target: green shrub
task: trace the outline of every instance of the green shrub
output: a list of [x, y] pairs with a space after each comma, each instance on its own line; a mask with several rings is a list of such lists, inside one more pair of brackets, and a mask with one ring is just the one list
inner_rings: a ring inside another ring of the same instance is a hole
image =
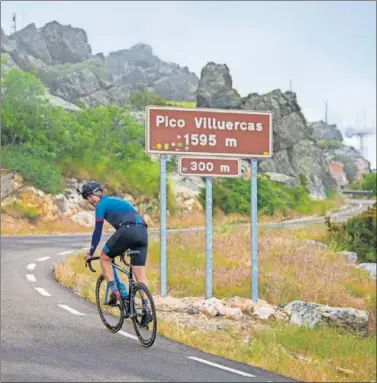
[[156, 94], [152, 92], [136, 92], [131, 94], [130, 93], [129, 99], [130, 97], [131, 104], [133, 105], [139, 110], [143, 111], [147, 105], [153, 105], [166, 106], [167, 104], [165, 100]]
[[22, 175], [25, 180], [33, 183], [35, 187], [49, 193], [56, 194], [64, 190], [64, 183], [63, 178], [58, 170], [45, 160], [31, 155], [21, 147], [16, 148], [14, 147], [8, 147], [4, 146], [2, 152], [3, 166]]
[[336, 140], [321, 140], [316, 143], [319, 145], [321, 149], [325, 150], [330, 149], [338, 149], [343, 147], [344, 146], [343, 142]]
[[355, 252], [358, 254], [359, 259], [363, 261], [376, 262], [377, 250], [377, 241], [376, 208], [377, 204], [376, 203], [366, 211], [342, 223], [332, 223], [328, 217], [326, 220], [326, 225], [329, 236], [329, 241], [337, 243], [347, 250]]
[[[262, 214], [272, 215], [279, 211], [286, 214], [296, 208], [300, 208], [303, 212], [310, 205], [311, 201], [303, 186], [299, 185], [295, 188], [291, 189], [281, 184], [271, 181], [268, 176], [264, 175], [258, 176], [257, 199], [258, 210]], [[238, 213], [245, 215], [250, 214], [250, 180], [245, 180], [241, 178], [232, 179], [216, 180], [213, 183], [213, 207], [219, 207], [225, 214]], [[199, 200], [204, 207], [205, 205], [205, 188], [203, 188], [199, 196]]]
[[377, 192], [377, 174], [375, 173], [369, 173], [364, 176], [364, 180], [361, 188], [364, 190], [372, 191], [374, 196], [376, 196]]
[[32, 223], [36, 222], [39, 218], [40, 216], [37, 210], [37, 209], [30, 207], [25, 206], [20, 203], [16, 201], [9, 206], [7, 206], [3, 211], [14, 217], [24, 217], [26, 218]]

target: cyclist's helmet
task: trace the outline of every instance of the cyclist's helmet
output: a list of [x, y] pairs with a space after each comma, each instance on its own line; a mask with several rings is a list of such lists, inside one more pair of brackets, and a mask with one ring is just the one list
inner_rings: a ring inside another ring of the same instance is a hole
[[89, 195], [94, 193], [99, 190], [103, 191], [102, 187], [98, 182], [94, 181], [90, 181], [83, 185], [81, 193], [80, 193], [84, 199], [88, 199], [87, 198]]

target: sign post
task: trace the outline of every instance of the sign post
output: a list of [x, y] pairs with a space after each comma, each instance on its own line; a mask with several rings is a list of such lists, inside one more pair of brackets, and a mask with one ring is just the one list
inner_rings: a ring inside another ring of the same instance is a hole
[[212, 294], [212, 177], [224, 177], [239, 176], [230, 164], [223, 163], [227, 159], [233, 161], [243, 158], [251, 160], [251, 188], [250, 192], [251, 208], [251, 294], [254, 301], [258, 300], [258, 260], [257, 237], [257, 159], [271, 158], [273, 153], [272, 138], [272, 112], [255, 112], [244, 110], [212, 109], [196, 108], [191, 109], [177, 107], [155, 106], [146, 106], [146, 138], [145, 142], [147, 154], [161, 154], [161, 183], [160, 187], [161, 209], [161, 295], [166, 296], [166, 159], [165, 154], [184, 155], [180, 160], [181, 175], [201, 175], [206, 177], [206, 294], [208, 299]]
[[257, 248], [258, 244], [257, 237], [258, 239], [257, 232], [257, 160], [252, 158], [251, 163], [251, 201], [251, 225], [250, 229], [251, 233], [251, 263], [252, 267], [251, 278], [251, 284], [252, 300], [257, 303], [258, 299], [258, 255]]
[[166, 258], [166, 203], [167, 198], [166, 187], [167, 180], [166, 179], [166, 155], [162, 154], [160, 157], [160, 296], [165, 297], [167, 293], [166, 290], [167, 271]]
[[212, 298], [212, 181], [211, 177], [206, 177], [206, 280], [205, 278], [206, 284], [206, 299]]
[[178, 167], [179, 174], [188, 176], [193, 175], [201, 176], [206, 178], [206, 246], [205, 291], [206, 300], [212, 297], [212, 227], [212, 177], [237, 177], [241, 176], [241, 161], [237, 158], [212, 157], [198, 156], [179, 156]]

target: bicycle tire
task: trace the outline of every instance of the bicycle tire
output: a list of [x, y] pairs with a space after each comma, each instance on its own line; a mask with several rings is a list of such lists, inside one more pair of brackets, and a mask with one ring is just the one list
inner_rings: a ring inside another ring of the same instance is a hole
[[155, 306], [154, 301], [152, 295], [147, 287], [144, 283], [139, 282], [135, 284], [132, 293], [132, 303], [134, 303], [135, 293], [139, 290], [143, 290], [147, 296], [150, 303], [153, 319], [153, 327], [152, 336], [149, 341], [145, 341], [142, 336], [139, 330], [138, 325], [137, 317], [133, 315], [132, 320], [133, 326], [137, 336], [141, 344], [145, 347], [151, 347], [155, 341], [157, 332], [157, 318]]
[[119, 322], [114, 326], [108, 323], [106, 320], [101, 308], [100, 301], [100, 291], [101, 283], [106, 281], [103, 275], [102, 275], [98, 277], [96, 287], [96, 298], [97, 308], [101, 319], [103, 323], [107, 328], [107, 329], [113, 333], [117, 332], [122, 328], [124, 320], [124, 305], [122, 300], [120, 300], [120, 314]]

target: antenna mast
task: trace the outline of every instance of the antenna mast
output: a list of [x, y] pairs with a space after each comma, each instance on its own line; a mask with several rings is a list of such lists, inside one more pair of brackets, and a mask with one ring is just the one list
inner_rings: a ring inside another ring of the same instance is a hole
[[325, 122], [327, 126], [328, 120], [328, 104], [326, 100], [325, 107]]
[[13, 32], [16, 32], [17, 28], [16, 27], [16, 15], [17, 14], [13, 13], [12, 18], [12, 26]]

